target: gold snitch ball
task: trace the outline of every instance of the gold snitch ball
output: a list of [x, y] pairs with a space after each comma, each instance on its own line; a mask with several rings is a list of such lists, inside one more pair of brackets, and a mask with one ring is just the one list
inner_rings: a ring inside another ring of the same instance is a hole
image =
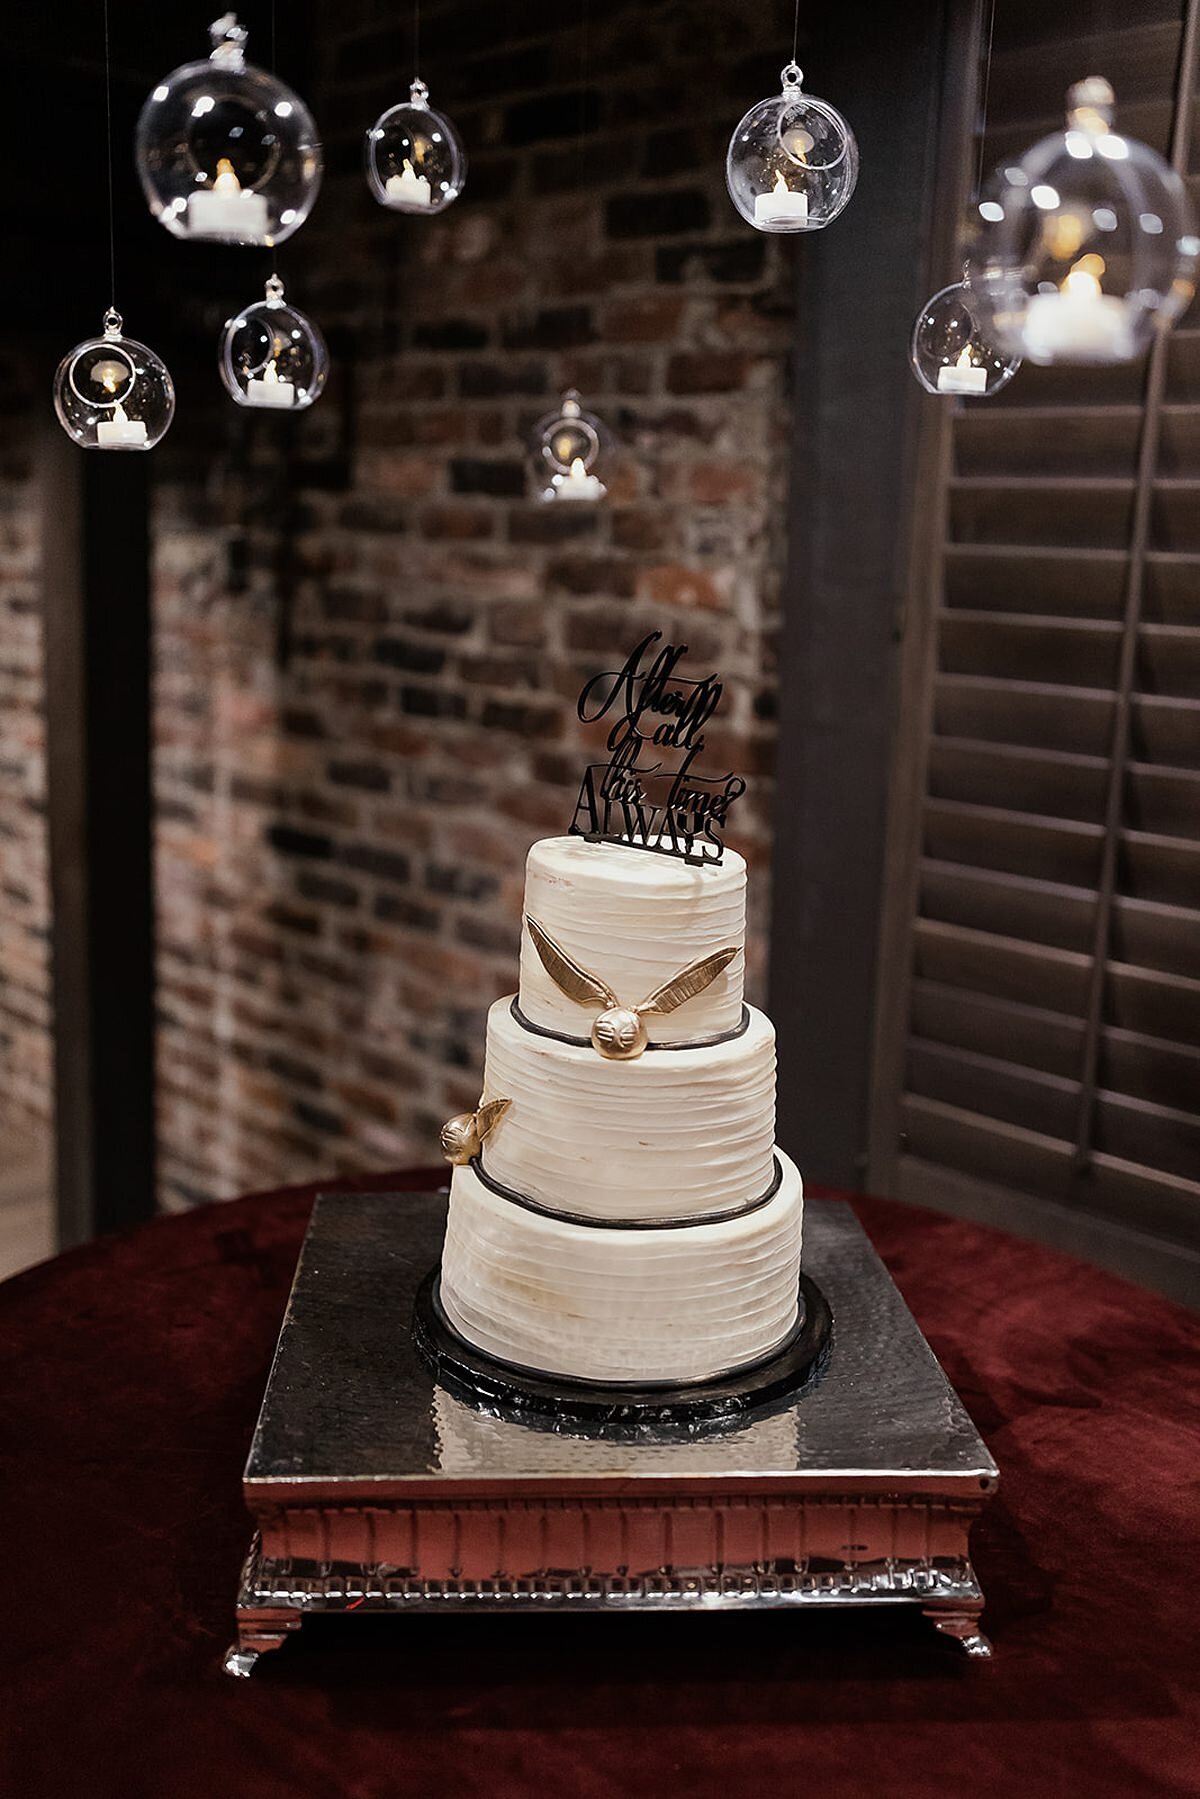
[[591, 1030], [591, 1041], [596, 1050], [607, 1059], [632, 1059], [641, 1055], [648, 1045], [648, 1033], [644, 1022], [635, 1010], [624, 1008], [612, 1008], [600, 1013]]
[[453, 1117], [443, 1125], [440, 1138], [443, 1154], [453, 1165], [466, 1165], [477, 1154], [480, 1146], [477, 1113], [465, 1113]]

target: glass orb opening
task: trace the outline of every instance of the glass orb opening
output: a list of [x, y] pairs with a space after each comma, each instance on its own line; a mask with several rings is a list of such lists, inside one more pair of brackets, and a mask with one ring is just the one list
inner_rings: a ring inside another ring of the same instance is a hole
[[1132, 360], [1147, 348], [1157, 330], [1169, 328], [1190, 302], [1200, 239], [1184, 182], [1155, 150], [1114, 130], [1114, 94], [1107, 81], [1091, 77], [1070, 89], [1066, 131], [1053, 134], [995, 171], [979, 203], [977, 236], [968, 261], [969, 278], [990, 334], [1001, 347], [1034, 363], [1110, 364]]
[[782, 70], [782, 94], [760, 102], [745, 115], [731, 136], [726, 163], [727, 187], [736, 209], [746, 221], [761, 232], [790, 233], [822, 229], [839, 216], [852, 196], [858, 173], [858, 148], [850, 125], [832, 105], [802, 91], [802, 72], [793, 62]]
[[255, 409], [299, 411], [311, 406], [322, 392], [328, 375], [328, 351], [320, 329], [300, 311], [285, 302], [283, 284], [276, 275], [267, 280], [264, 300], [248, 306], [226, 323], [219, 343], [218, 364], [223, 385], [237, 404]]
[[80, 447], [110, 450], [148, 450], [160, 441], [171, 424], [176, 406], [173, 384], [166, 366], [147, 346], [124, 335], [122, 317], [111, 308], [105, 315], [102, 335], [79, 343], [64, 357], [57, 370], [54, 385], [54, 406], [62, 428]]
[[210, 58], [178, 67], [152, 90], [138, 120], [135, 152], [139, 177], [151, 212], [175, 237], [232, 244], [275, 245], [292, 235], [307, 218], [320, 188], [323, 162], [314, 122], [302, 100], [273, 74], [245, 63], [244, 48], [247, 34], [230, 13], [210, 27], [213, 46]]
[[604, 451], [606, 434], [598, 418], [584, 409], [577, 392], [572, 389], [565, 394], [558, 408], [541, 419], [534, 428], [533, 482], [539, 498], [546, 502], [575, 501], [595, 502], [604, 498], [607, 488], [594, 470]]
[[410, 100], [386, 110], [365, 135], [365, 163], [368, 182], [376, 201], [392, 210], [423, 216], [440, 213], [459, 196], [465, 182], [467, 159], [459, 134], [449, 119], [428, 105], [428, 87], [418, 79], [411, 84]]
[[910, 363], [917, 380], [930, 394], [988, 398], [1006, 386], [1020, 366], [1020, 359], [1001, 349], [989, 336], [981, 320], [970, 285], [964, 281], [946, 287], [934, 294], [917, 315], [910, 343]]

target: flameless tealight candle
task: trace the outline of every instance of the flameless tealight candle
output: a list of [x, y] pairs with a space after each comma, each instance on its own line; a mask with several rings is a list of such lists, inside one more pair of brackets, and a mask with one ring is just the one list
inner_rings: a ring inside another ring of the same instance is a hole
[[1104, 363], [1130, 360], [1136, 348], [1123, 301], [1102, 292], [1099, 276], [1104, 270], [1103, 259], [1093, 254], [1081, 258], [1068, 273], [1057, 292], [1034, 294], [1029, 300], [1021, 332], [1026, 354], [1036, 361], [1073, 360]]
[[132, 420], [128, 418], [119, 400], [114, 406], [111, 419], [101, 420], [97, 426], [97, 443], [99, 447], [139, 447], [147, 445], [147, 425], [141, 420]]
[[211, 190], [198, 191], [189, 196], [187, 206], [188, 231], [200, 236], [260, 239], [269, 235], [267, 200], [255, 191], [243, 189], [229, 160], [222, 157], [218, 163], [218, 171]]
[[937, 379], [937, 391], [955, 394], [980, 394], [986, 392], [987, 372], [985, 368], [974, 363], [969, 346], [964, 346], [955, 363], [946, 365], [939, 369]]
[[781, 171], [777, 171], [773, 188], [769, 192], [757, 195], [754, 204], [754, 223], [760, 226], [775, 227], [783, 225], [802, 227], [808, 224], [808, 201], [805, 191], [791, 191]]
[[402, 172], [389, 177], [385, 185], [385, 195], [389, 203], [414, 207], [429, 207], [432, 203], [431, 185], [427, 177], [416, 174], [410, 161], [405, 158]]
[[261, 377], [250, 380], [245, 391], [248, 404], [264, 407], [289, 408], [295, 403], [295, 384], [279, 379], [275, 358], [271, 358], [267, 363]]
[[587, 473], [583, 460], [577, 457], [571, 462], [568, 474], [556, 474], [552, 481], [556, 499], [596, 501], [602, 498], [606, 492], [604, 484], [595, 476]]

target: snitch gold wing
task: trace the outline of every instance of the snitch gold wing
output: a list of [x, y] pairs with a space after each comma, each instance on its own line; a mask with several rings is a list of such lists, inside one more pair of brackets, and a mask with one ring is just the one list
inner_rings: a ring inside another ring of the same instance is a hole
[[633, 1009], [640, 1016], [669, 1014], [707, 988], [734, 958], [738, 952], [736, 946], [726, 948], [692, 963]]
[[536, 919], [527, 915], [526, 924], [532, 941], [540, 959], [554, 983], [566, 996], [580, 1004], [611, 1008], [619, 1006], [618, 998], [604, 982], [581, 967], [555, 942]]
[[481, 1104], [476, 1114], [476, 1134], [481, 1144], [513, 1103], [510, 1098], [502, 1098]]

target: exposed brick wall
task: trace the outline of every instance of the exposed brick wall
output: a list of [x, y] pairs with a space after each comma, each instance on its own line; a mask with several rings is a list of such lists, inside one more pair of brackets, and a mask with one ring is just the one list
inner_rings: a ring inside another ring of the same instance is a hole
[[[163, 1199], [169, 1206], [322, 1171], [434, 1158], [441, 1120], [477, 1099], [486, 1005], [514, 984], [524, 853], [534, 837], [566, 827], [582, 764], [599, 746], [575, 724], [578, 686], [654, 626], [690, 643], [694, 664], [721, 669], [729, 685], [707, 759], [752, 777], [734, 839], [754, 863], [752, 965], [763, 970], [774, 743], [773, 638], [783, 533], [794, 246], [754, 234], [733, 214], [722, 179], [725, 142], [741, 108], [774, 85], [791, 19], [732, 6], [702, 20], [693, 4], [594, 5], [582, 101], [579, 17], [542, 5], [425, 6], [423, 74], [466, 138], [471, 162], [465, 197], [440, 220], [395, 219], [371, 203], [361, 172], [361, 132], [411, 77], [407, 30], [370, 24], [367, 8], [318, 0], [314, 28], [325, 73], [312, 94], [328, 145], [326, 188], [311, 222], [280, 259], [291, 297], [323, 322], [336, 363], [327, 396], [303, 420], [220, 418], [226, 442], [214, 463], [164, 460], [157, 518], [157, 757]], [[564, 386], [577, 385], [621, 440], [606, 506], [556, 510], [529, 499], [523, 438]], [[181, 417], [174, 436], [199, 444], [200, 421]], [[272, 446], [291, 441], [287, 468]]]
[[49, 907], [45, 809], [44, 692], [39, 595], [39, 516], [33, 452], [34, 415], [27, 368], [22, 364], [4, 368], [0, 388], [5, 397], [0, 416], [0, 1161], [6, 1130], [45, 1125], [51, 1110]]

